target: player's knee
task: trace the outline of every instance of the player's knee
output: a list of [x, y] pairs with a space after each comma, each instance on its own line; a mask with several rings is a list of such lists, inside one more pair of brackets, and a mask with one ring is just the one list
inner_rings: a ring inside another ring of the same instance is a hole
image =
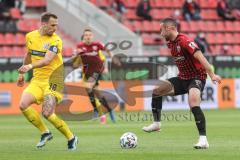
[[22, 101], [21, 101], [19, 105], [20, 110], [22, 111], [28, 108], [29, 106], [26, 102]]
[[49, 116], [50, 117], [53, 113], [48, 111], [43, 110], [42, 112], [43, 118], [44, 116], [47, 120]]
[[191, 107], [195, 106], [199, 106], [200, 105], [200, 101], [201, 101], [200, 97], [196, 96], [189, 96], [189, 104]]

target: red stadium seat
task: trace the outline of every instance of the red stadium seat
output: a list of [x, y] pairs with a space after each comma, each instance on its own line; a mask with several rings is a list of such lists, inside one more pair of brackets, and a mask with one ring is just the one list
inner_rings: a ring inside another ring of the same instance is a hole
[[153, 28], [152, 23], [149, 21], [145, 21], [147, 20], [143, 21], [143, 31], [146, 32], [151, 32]]
[[0, 45], [4, 45], [5, 44], [4, 35], [0, 33]]
[[221, 33], [219, 33], [215, 35], [215, 43], [218, 44], [224, 44], [225, 42], [225, 35]]
[[233, 27], [234, 31], [239, 32], [240, 32], [240, 26], [239, 28], [240, 24], [240, 21], [234, 21], [233, 23]]
[[140, 32], [138, 31], [143, 31], [143, 29], [142, 22], [140, 21], [133, 21], [133, 26], [134, 24], [135, 31]]
[[1, 56], [4, 57], [11, 57], [12, 53], [12, 47], [3, 46], [2, 49]]
[[73, 55], [73, 49], [70, 47], [66, 48], [64, 48], [63, 51], [63, 55], [69, 57]]
[[134, 28], [134, 27], [131, 22], [126, 20], [126, 21], [123, 22], [123, 23], [126, 27], [132, 31], [136, 30]]
[[12, 48], [12, 56], [17, 57], [23, 57], [25, 53], [24, 52], [23, 47], [19, 47], [15, 46]]
[[15, 37], [15, 44], [20, 45], [24, 45], [25, 43], [25, 36], [23, 34], [19, 33], [17, 33]]
[[206, 31], [211, 32], [216, 32], [216, 26], [215, 22], [211, 21], [204, 22], [206, 23]]
[[225, 43], [228, 44], [235, 44], [236, 42], [232, 33], [225, 33], [224, 38]]
[[160, 22], [158, 21], [153, 21], [152, 24], [152, 31], [157, 32], [161, 31], [160, 30]]
[[233, 49], [232, 51], [234, 55], [240, 55], [240, 45], [235, 45], [234, 44]]
[[10, 33], [6, 33], [4, 39], [5, 37], [5, 44], [8, 45], [14, 45], [15, 43], [15, 38], [14, 34]]
[[143, 40], [143, 43], [146, 45], [150, 45], [154, 44], [154, 41], [151, 35], [149, 34], [143, 33], [141, 36]]
[[159, 20], [163, 18], [163, 15], [162, 17], [161, 13], [159, 9], [152, 9], [151, 14], [153, 19], [155, 20]]
[[200, 28], [200, 22], [196, 21], [192, 21], [188, 24], [190, 24], [190, 26], [189, 30], [192, 32], [199, 32]]
[[30, 31], [30, 29], [27, 23], [25, 22], [27, 21], [21, 20], [17, 23], [17, 26], [18, 30], [22, 32], [26, 32]]
[[233, 32], [234, 30], [233, 22], [227, 21], [223, 22], [225, 23], [225, 31], [229, 32]]
[[203, 8], [210, 8], [215, 9], [217, 5], [217, 1], [215, 0], [199, 0], [200, 3], [199, 3], [202, 9]]
[[20, 11], [18, 8], [11, 8], [10, 10], [10, 14], [13, 20], [14, 19], [18, 19], [22, 18]]
[[165, 47], [160, 47], [160, 55], [163, 55], [167, 56], [171, 55], [169, 48]]
[[138, 4], [139, 0], [127, 0], [123, 1], [126, 3], [124, 3], [127, 7], [132, 8], [136, 8]]
[[207, 34], [206, 35], [207, 40], [210, 45], [213, 44], [217, 43], [215, 41], [215, 34], [211, 33], [209, 33]]
[[181, 32], [189, 32], [190, 24], [189, 23], [185, 21], [181, 21], [180, 23], [181, 27]]
[[223, 22], [221, 21], [217, 21], [216, 24], [216, 31], [220, 32], [224, 32], [225, 31], [225, 27]]
[[38, 8], [39, 7], [46, 7], [46, 0], [25, 0], [26, 4], [26, 7]]

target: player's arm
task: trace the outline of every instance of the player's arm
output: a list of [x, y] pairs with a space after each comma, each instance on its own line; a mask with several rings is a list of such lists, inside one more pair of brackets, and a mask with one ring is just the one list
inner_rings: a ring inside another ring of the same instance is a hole
[[40, 60], [36, 61], [33, 63], [26, 65], [22, 65], [24, 66], [20, 67], [18, 71], [20, 72], [18, 73], [25, 73], [34, 68], [39, 68], [49, 65], [53, 59], [54, 59], [57, 54], [57, 50], [56, 52], [57, 49], [54, 48], [55, 46], [52, 47], [53, 49], [52, 50], [50, 46], [50, 48], [46, 53], [44, 58]]
[[221, 83], [221, 77], [215, 74], [212, 69], [211, 66], [200, 50], [197, 50], [194, 54], [194, 56], [204, 67], [206, 71], [212, 80], [213, 81], [219, 83]]

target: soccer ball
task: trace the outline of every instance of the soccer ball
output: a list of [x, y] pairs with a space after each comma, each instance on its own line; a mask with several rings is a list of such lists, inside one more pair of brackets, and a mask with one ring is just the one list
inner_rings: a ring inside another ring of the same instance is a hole
[[137, 146], [137, 137], [134, 133], [128, 132], [124, 133], [120, 138], [120, 144], [121, 148], [125, 149], [136, 148]]

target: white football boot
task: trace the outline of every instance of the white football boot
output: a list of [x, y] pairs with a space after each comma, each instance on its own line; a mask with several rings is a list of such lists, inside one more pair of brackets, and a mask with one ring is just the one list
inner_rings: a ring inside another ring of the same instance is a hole
[[151, 132], [158, 131], [159, 132], [160, 131], [161, 123], [162, 122], [154, 122], [148, 126], [144, 126], [142, 129], [143, 129], [143, 131], [147, 132]]
[[207, 140], [207, 137], [205, 136], [200, 136], [198, 142], [199, 143], [196, 143], [193, 147], [196, 149], [208, 149], [209, 148], [209, 144]]

